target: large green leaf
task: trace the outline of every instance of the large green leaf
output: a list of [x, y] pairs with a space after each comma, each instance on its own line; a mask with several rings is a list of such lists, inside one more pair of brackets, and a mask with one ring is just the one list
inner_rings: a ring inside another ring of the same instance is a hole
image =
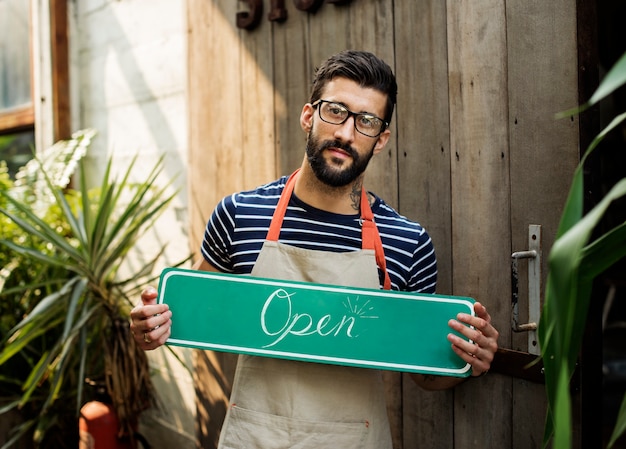
[[[549, 418], [554, 421], [554, 431], [555, 447], [564, 448], [571, 448], [571, 404], [569, 395], [571, 378], [575, 368], [583, 336], [593, 279], [593, 273], [582, 274], [580, 269], [588, 257], [597, 261], [599, 255], [596, 251], [617, 236], [622, 235], [624, 226], [620, 226], [608, 237], [588, 243], [595, 228], [612, 202], [626, 194], [626, 178], [615, 185], [599, 204], [555, 241], [549, 256], [549, 271], [544, 310], [540, 321], [539, 336], [546, 379], [546, 388], [550, 405]], [[610, 253], [611, 257], [603, 263], [608, 266], [626, 255], [626, 248], [621, 244], [621, 249]], [[545, 444], [552, 433], [552, 428], [548, 424]]]
[[[626, 113], [622, 113], [613, 119], [609, 125], [599, 133], [587, 149], [574, 174], [571, 187], [560, 221], [555, 241], [548, 259], [549, 271], [546, 287], [545, 300], [538, 332], [545, 373], [545, 382], [548, 401], [548, 412], [544, 436], [544, 448], [554, 436], [554, 447], [561, 449], [570, 448], [572, 443], [572, 429], [570, 384], [579, 353], [584, 332], [594, 278], [626, 256], [626, 222], [598, 236], [594, 236], [598, 225], [613, 202], [626, 195], [626, 179], [617, 182], [605, 197], [584, 216], [584, 187], [583, 168], [586, 160], [604, 138], [626, 120]], [[606, 76], [588, 103], [579, 109], [568, 111], [562, 115], [571, 115], [599, 101], [626, 83], [626, 53]], [[615, 440], [626, 428], [626, 412], [622, 410], [613, 436]]]

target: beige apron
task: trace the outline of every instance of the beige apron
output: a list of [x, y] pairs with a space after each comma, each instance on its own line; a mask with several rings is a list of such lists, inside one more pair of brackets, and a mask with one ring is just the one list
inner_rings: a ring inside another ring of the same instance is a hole
[[[381, 371], [377, 370], [312, 363], [245, 355], [240, 355], [234, 380], [229, 409], [220, 437], [219, 449], [319, 449], [330, 448], [353, 449], [392, 449]], [[384, 260], [380, 239], [372, 220], [372, 215], [364, 190], [361, 205], [361, 213], [364, 224], [369, 222], [376, 233], [365, 238], [365, 226], [363, 231], [364, 249], [360, 251], [342, 253], [308, 250], [278, 243], [278, 236], [288, 201], [292, 194], [296, 171], [287, 183], [273, 217], [268, 235], [251, 274], [255, 276], [379, 289], [376, 253]], [[372, 237], [376, 243], [377, 251], [371, 247]], [[386, 277], [385, 286], [390, 284], [383, 263]]]

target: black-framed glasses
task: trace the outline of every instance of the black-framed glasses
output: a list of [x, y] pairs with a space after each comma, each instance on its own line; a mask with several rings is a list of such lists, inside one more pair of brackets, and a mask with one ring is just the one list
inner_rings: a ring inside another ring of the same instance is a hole
[[356, 113], [351, 111], [341, 103], [339, 103], [320, 99], [311, 104], [314, 108], [320, 106], [318, 108], [320, 119], [328, 123], [338, 125], [343, 124], [349, 117], [353, 116], [355, 129], [360, 133], [369, 137], [376, 137], [380, 135], [390, 123], [370, 113]]

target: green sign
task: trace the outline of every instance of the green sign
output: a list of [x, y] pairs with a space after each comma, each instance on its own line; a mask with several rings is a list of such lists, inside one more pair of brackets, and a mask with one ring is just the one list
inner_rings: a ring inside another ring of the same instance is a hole
[[460, 312], [474, 315], [472, 298], [345, 287], [180, 269], [169, 268], [162, 271], [157, 302], [168, 304], [173, 313], [172, 331], [168, 344], [220, 351], [315, 362], [410, 372], [465, 377], [470, 374], [472, 368], [453, 352], [446, 337], [452, 331], [446, 323]]

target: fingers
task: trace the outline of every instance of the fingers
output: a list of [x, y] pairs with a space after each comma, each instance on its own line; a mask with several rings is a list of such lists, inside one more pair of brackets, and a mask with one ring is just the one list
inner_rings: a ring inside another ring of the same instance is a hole
[[485, 307], [481, 304], [477, 302], [474, 306], [475, 317], [469, 314], [463, 313], [458, 314], [455, 320], [449, 320], [449, 326], [464, 338], [454, 334], [449, 334], [448, 339], [452, 344], [453, 351], [461, 358], [472, 366], [472, 376], [478, 376], [486, 373], [489, 369], [498, 348], [497, 342], [499, 337], [499, 333], [491, 323], [491, 318]]
[[[165, 344], [171, 333], [171, 321], [169, 318], [162, 325], [158, 325], [154, 328], [150, 328], [142, 332], [136, 332], [133, 334], [136, 343], [145, 350], [150, 350], [155, 349]], [[166, 313], [171, 316], [171, 311]]]
[[143, 304], [146, 305], [156, 304], [157, 292], [157, 291], [154, 287], [150, 286], [146, 287], [142, 292], [141, 295], [141, 299]]
[[171, 318], [172, 314], [167, 304], [157, 304], [157, 291], [152, 287], [147, 287], [141, 294], [141, 302], [131, 310], [130, 315], [131, 320], [130, 327], [135, 343], [145, 350], [154, 349], [164, 344], [171, 334]]
[[169, 308], [167, 304], [157, 304], [157, 290], [152, 287], [148, 287], [141, 292], [141, 303], [136, 306], [132, 309], [130, 314], [132, 320], [139, 320], [148, 319], [152, 316], [166, 312]]
[[475, 316], [485, 321], [485, 323], [490, 324], [491, 322], [491, 318], [485, 306], [484, 306], [479, 302], [474, 303], [474, 308]]

